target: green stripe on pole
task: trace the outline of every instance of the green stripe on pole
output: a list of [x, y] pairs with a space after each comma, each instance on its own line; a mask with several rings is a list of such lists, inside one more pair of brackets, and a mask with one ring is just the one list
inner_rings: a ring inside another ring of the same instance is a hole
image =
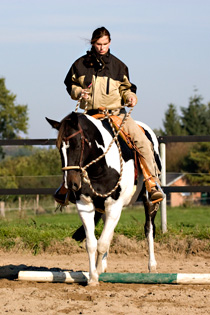
[[116, 283], [132, 283], [151, 284], [168, 284], [177, 283], [177, 273], [104, 273], [99, 276], [99, 281], [105, 282]]

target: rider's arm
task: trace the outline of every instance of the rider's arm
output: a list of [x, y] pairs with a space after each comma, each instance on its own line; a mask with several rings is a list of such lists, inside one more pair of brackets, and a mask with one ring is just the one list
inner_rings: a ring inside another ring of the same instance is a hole
[[122, 98], [125, 104], [130, 103], [130, 106], [134, 106], [136, 105], [138, 100], [136, 94], [136, 89], [137, 89], [135, 85], [130, 82], [129, 78], [129, 74], [127, 66], [124, 67], [124, 72], [123, 81], [122, 81], [119, 89], [120, 89], [121, 98]]

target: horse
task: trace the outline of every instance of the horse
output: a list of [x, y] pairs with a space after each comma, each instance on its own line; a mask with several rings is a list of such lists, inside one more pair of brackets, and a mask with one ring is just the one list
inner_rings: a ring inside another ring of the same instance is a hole
[[[117, 225], [121, 215], [122, 208], [134, 202], [140, 195], [142, 199], [145, 211], [145, 223], [144, 228], [146, 237], [148, 242], [149, 256], [148, 266], [149, 272], [156, 272], [157, 265], [154, 252], [155, 225], [154, 220], [160, 203], [152, 204], [149, 200], [140, 168], [135, 176], [135, 158], [133, 150], [130, 149], [120, 136], [114, 137], [114, 133], [107, 120], [99, 120], [87, 114], [73, 112], [68, 115], [60, 122], [45, 117], [52, 127], [58, 130], [58, 135], [56, 144], [61, 156], [64, 185], [69, 193], [69, 201], [75, 203], [84, 228], [86, 240], [86, 247], [89, 259], [89, 276], [88, 285], [98, 285], [99, 275], [107, 270], [107, 261], [110, 244], [114, 234], [114, 230]], [[95, 223], [102, 216], [104, 222], [104, 226], [98, 241], [95, 236]], [[156, 152], [155, 159], [160, 161], [159, 154], [157, 150], [157, 139], [151, 130], [147, 128], [146, 132], [151, 135], [150, 139], [153, 143]]]

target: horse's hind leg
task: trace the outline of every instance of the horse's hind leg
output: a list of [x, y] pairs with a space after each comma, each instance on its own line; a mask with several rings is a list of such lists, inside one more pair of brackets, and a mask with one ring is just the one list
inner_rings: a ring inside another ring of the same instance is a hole
[[[102, 255], [101, 253], [101, 256], [98, 250], [97, 262], [96, 265], [97, 267], [97, 271], [100, 273], [98, 274], [103, 273], [107, 271], [107, 263], [109, 252], [109, 251], [110, 243], [109, 246], [106, 252]], [[103, 223], [105, 224], [106, 218], [105, 212], [102, 216]], [[114, 231], [110, 238], [112, 240]]]
[[160, 204], [152, 204], [149, 202], [145, 193], [142, 198], [143, 200], [145, 211], [146, 220], [144, 228], [145, 232], [145, 235], [147, 239], [148, 245], [149, 255], [149, 259], [148, 266], [149, 272], [156, 272], [156, 268], [157, 264], [155, 257], [154, 248], [155, 228], [155, 224], [154, 222], [155, 218], [159, 205]]
[[[101, 273], [106, 272], [107, 266], [108, 251], [106, 252], [102, 255], [102, 254], [100, 255], [97, 249], [97, 259], [96, 264], [98, 273], [100, 274]], [[105, 224], [106, 218], [106, 214], [104, 213], [101, 218], [102, 218], [103, 222], [104, 226]], [[99, 240], [98, 243], [99, 245]]]

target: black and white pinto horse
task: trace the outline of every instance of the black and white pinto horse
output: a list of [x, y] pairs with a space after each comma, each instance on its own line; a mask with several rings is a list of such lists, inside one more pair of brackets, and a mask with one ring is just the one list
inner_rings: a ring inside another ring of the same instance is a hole
[[[156, 272], [156, 262], [154, 252], [154, 242], [155, 228], [154, 219], [159, 205], [150, 203], [146, 191], [142, 176], [139, 171], [138, 177], [135, 176], [134, 153], [119, 136], [119, 140], [121, 145], [122, 158], [120, 161], [119, 149], [114, 141], [109, 150], [108, 148], [113, 138], [113, 133], [107, 120], [100, 121], [88, 115], [73, 112], [60, 122], [46, 118], [53, 128], [58, 130], [57, 146], [60, 152], [62, 163], [62, 169], [64, 173], [64, 184], [69, 192], [69, 200], [75, 203], [84, 228], [86, 239], [86, 247], [89, 258], [89, 284], [93, 285], [98, 284], [98, 279], [100, 274], [106, 271], [109, 247], [113, 236], [114, 230], [118, 223], [121, 213], [123, 207], [128, 205], [136, 200], [141, 194], [145, 210], [145, 234], [148, 240], [149, 256], [148, 268], [150, 272]], [[102, 218], [104, 222], [104, 228], [98, 241], [95, 236], [95, 211], [103, 212]], [[158, 143], [155, 135], [149, 127], [144, 124], [146, 134], [154, 144], [155, 157], [158, 165], [161, 166], [158, 150]], [[102, 158], [95, 160], [103, 154]]]

